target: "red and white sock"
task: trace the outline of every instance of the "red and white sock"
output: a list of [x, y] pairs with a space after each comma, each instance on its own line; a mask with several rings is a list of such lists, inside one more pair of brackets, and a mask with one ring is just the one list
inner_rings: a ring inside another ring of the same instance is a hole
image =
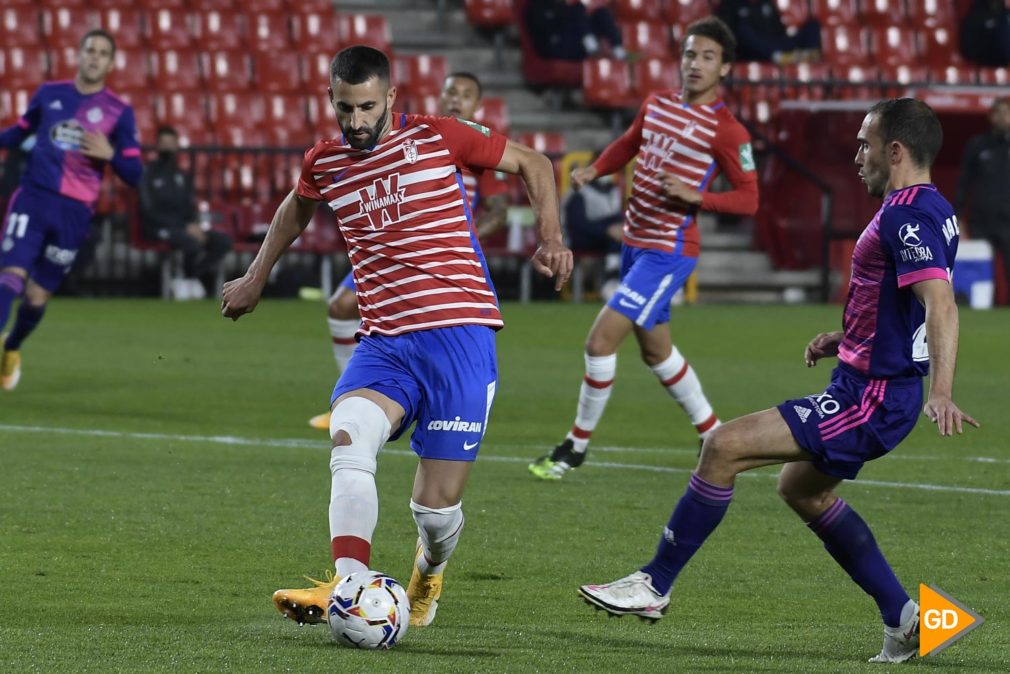
[[702, 440], [720, 424], [711, 405], [704, 394], [699, 378], [675, 346], [669, 358], [651, 368], [664, 387], [686, 412]]
[[345, 371], [348, 363], [357, 345], [355, 335], [360, 325], [360, 320], [343, 320], [327, 318], [332, 341], [334, 357], [341, 373]]
[[574, 451], [580, 453], [585, 452], [592, 433], [602, 416], [612, 391], [616, 372], [617, 354], [595, 357], [585, 354], [586, 373], [581, 386], [576, 418], [572, 430], [565, 436], [573, 441]]

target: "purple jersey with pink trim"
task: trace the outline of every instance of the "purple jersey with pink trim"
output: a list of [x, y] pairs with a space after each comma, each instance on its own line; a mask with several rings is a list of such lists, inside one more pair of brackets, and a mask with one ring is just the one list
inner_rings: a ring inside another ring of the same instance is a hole
[[[27, 110], [14, 126], [0, 133], [0, 146], [14, 147], [31, 134], [36, 134], [36, 142], [29, 156], [28, 165], [22, 180], [23, 186], [54, 192], [84, 203], [93, 208], [98, 199], [101, 180], [107, 163], [111, 163], [117, 174], [127, 183], [135, 186], [139, 181], [142, 169], [133, 110], [127, 103], [107, 89], [90, 94], [80, 94], [72, 80], [42, 84], [32, 97]], [[107, 137], [114, 150], [113, 158], [108, 162], [87, 157], [79, 151], [84, 131], [100, 132]]]
[[844, 336], [839, 349], [839, 361], [856, 373], [872, 378], [927, 376], [929, 368], [925, 326], [925, 310], [911, 290], [912, 284], [931, 279], [950, 280], [959, 238], [958, 223], [951, 206], [932, 184], [922, 184], [891, 192], [857, 242], [853, 256], [851, 279], [843, 319]]

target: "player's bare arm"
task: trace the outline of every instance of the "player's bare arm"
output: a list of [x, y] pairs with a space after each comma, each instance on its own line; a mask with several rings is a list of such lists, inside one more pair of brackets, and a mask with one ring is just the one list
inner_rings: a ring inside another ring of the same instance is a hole
[[912, 285], [912, 291], [926, 309], [926, 340], [930, 363], [930, 381], [929, 390], [923, 412], [929, 419], [937, 424], [941, 437], [963, 432], [962, 421], [979, 428], [978, 422], [960, 410], [952, 400], [952, 392], [958, 344], [958, 312], [950, 283], [940, 279], [929, 279]]
[[93, 132], [87, 131], [83, 133], [81, 141], [81, 153], [91, 158], [108, 161], [112, 159], [114, 155], [114, 149], [106, 136], [99, 132]]
[[240, 316], [253, 311], [257, 305], [270, 272], [280, 257], [308, 225], [317, 209], [319, 202], [299, 196], [293, 190], [279, 206], [274, 216], [262, 246], [244, 276], [224, 284], [222, 295], [222, 315], [236, 321]]
[[807, 367], [814, 367], [817, 361], [823, 358], [837, 356], [840, 345], [844, 335], [842, 331], [829, 332], [821, 333], [814, 337], [808, 344], [805, 349], [804, 358]]
[[486, 210], [477, 220], [476, 225], [478, 239], [482, 239], [504, 228], [507, 222], [507, 216], [508, 200], [505, 194], [497, 194], [490, 197], [485, 200]]
[[520, 144], [509, 141], [496, 170], [520, 175], [527, 189], [531, 205], [535, 213], [540, 244], [532, 259], [534, 269], [545, 276], [555, 279], [555, 289], [560, 291], [571, 274], [573, 266], [572, 253], [564, 244], [561, 232], [559, 207], [552, 163], [546, 156]]

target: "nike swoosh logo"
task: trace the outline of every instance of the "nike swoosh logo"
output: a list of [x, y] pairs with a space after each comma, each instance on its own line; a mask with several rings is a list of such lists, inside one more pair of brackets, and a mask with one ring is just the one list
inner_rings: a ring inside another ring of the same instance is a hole
[[474, 449], [479, 443], [479, 441], [478, 441], [471, 444], [471, 443], [464, 442], [463, 447], [464, 450], [467, 451]]
[[623, 299], [619, 299], [619, 305], [626, 308], [637, 309], [640, 307], [637, 304], [631, 303]]

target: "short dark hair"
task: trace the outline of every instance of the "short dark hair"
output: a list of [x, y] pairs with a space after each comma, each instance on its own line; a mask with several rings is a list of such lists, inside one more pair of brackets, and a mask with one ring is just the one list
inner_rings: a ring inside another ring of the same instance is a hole
[[473, 81], [476, 85], [478, 92], [478, 98], [482, 97], [482, 86], [481, 82], [477, 76], [471, 72], [465, 71], [453, 71], [446, 76], [446, 80], [453, 78], [464, 78]]
[[169, 135], [177, 137], [179, 135], [177, 131], [173, 126], [167, 125], [162, 125], [157, 128], [156, 137], [159, 137], [163, 135]]
[[710, 16], [701, 19], [689, 25], [685, 33], [682, 48], [688, 37], [695, 35], [711, 39], [719, 44], [722, 48], [722, 63], [731, 63], [735, 60], [737, 43], [736, 39], [732, 31], [724, 21], [714, 16]]
[[883, 99], [870, 108], [869, 113], [877, 117], [879, 132], [885, 145], [897, 141], [908, 149], [913, 161], [917, 166], [925, 168], [931, 167], [942, 145], [943, 139], [943, 131], [940, 122], [932, 108], [922, 101], [911, 98]]
[[390, 77], [390, 68], [389, 61], [384, 53], [374, 48], [362, 45], [355, 45], [344, 49], [337, 53], [331, 62], [330, 71], [330, 77], [331, 81], [338, 79], [352, 85], [361, 84], [375, 76], [388, 84]]
[[112, 54], [114, 55], [116, 51], [116, 42], [112, 35], [104, 29], [97, 28], [88, 31], [82, 38], [80, 44], [80, 49], [83, 49], [87, 40], [93, 37], [100, 37], [104, 38], [110, 42], [112, 49]]

